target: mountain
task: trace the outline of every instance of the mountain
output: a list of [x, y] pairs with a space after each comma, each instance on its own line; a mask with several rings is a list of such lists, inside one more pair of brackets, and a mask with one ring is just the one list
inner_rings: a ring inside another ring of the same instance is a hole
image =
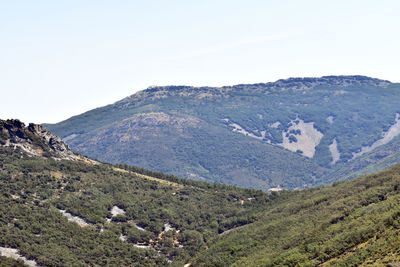
[[166, 86], [148, 88], [111, 105], [95, 109], [56, 124], [44, 125], [65, 140], [73, 150], [97, 159], [112, 163], [125, 163], [193, 179], [267, 190], [303, 188], [324, 184], [346, 177], [355, 177], [357, 172], [368, 173], [393, 165], [400, 157], [391, 147], [400, 145], [400, 84], [362, 76], [328, 76], [319, 78], [292, 78], [269, 83], [249, 84], [219, 87]]
[[[42, 126], [31, 124], [27, 127], [18, 120], [0, 121], [0, 256], [11, 256], [31, 266], [116, 266], [162, 266], [172, 262], [178, 266], [183, 264], [196, 253], [204, 249], [208, 240], [229, 229], [255, 221], [256, 217], [270, 197], [261, 191], [251, 190], [180, 179], [176, 177], [127, 166], [114, 166], [87, 159], [77, 154], [72, 155], [67, 146], [57, 137], [46, 131]], [[0, 265], [6, 259], [0, 258]]]
[[[195, 181], [124, 165], [111, 165], [88, 159], [75, 153], [73, 157], [65, 157], [60, 151], [69, 154], [68, 148], [60, 140], [40, 126], [31, 124], [27, 127], [17, 120], [0, 121], [0, 266], [116, 266], [333, 266], [397, 266], [400, 261], [400, 164], [384, 171], [345, 182], [337, 182], [332, 185], [304, 190], [265, 193], [261, 191]], [[39, 148], [47, 153], [33, 152]]]

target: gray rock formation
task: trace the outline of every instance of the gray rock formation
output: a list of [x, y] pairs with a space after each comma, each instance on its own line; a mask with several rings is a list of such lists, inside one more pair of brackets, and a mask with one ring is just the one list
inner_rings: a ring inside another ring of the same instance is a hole
[[68, 145], [62, 141], [59, 137], [50, 132], [43, 126], [31, 123], [26, 128], [25, 124], [18, 120], [13, 119], [11, 120], [0, 120], [0, 146], [13, 148], [15, 150], [19, 149], [31, 156], [36, 156], [51, 157], [58, 160], [64, 159], [65, 160], [76, 160], [87, 161], [87, 159], [71, 151]]

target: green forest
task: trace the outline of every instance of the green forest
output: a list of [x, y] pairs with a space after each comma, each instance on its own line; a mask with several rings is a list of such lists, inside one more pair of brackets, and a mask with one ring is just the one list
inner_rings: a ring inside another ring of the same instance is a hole
[[[108, 164], [90, 164], [35, 157], [24, 157], [8, 148], [0, 148], [0, 233], [0, 246], [16, 248], [29, 259], [35, 259], [38, 265], [47, 266], [125, 265], [149, 266], [166, 264], [170, 261], [178, 265], [184, 263], [200, 251], [205, 249], [208, 242], [223, 232], [255, 221], [271, 197], [260, 191], [245, 189], [222, 185], [201, 183], [133, 168], [137, 173], [129, 171]], [[59, 210], [64, 210], [85, 220], [87, 226], [83, 227], [68, 221]], [[125, 210], [125, 214], [112, 217], [110, 211], [113, 205]], [[164, 231], [166, 223], [175, 230]], [[156, 176], [154, 180], [146, 178], [148, 174]], [[133, 244], [139, 244], [149, 248], [138, 248]], [[121, 241], [120, 236], [126, 237], [126, 241]]]
[[[15, 248], [28, 259], [33, 260], [40, 266], [116, 266], [182, 266], [187, 263], [197, 266], [318, 266], [335, 266], [384, 265], [400, 262], [400, 165], [385, 171], [353, 180], [301, 191], [286, 191], [269, 193], [231, 186], [194, 181], [126, 165], [91, 164], [40, 157], [26, 157], [23, 152], [0, 147], [0, 247]], [[85, 226], [69, 221], [59, 210], [63, 210], [84, 220]], [[7, 266], [20, 266], [23, 262], [1, 257], [1, 264]], [[115, 205], [125, 213], [115, 216], [110, 212]]]

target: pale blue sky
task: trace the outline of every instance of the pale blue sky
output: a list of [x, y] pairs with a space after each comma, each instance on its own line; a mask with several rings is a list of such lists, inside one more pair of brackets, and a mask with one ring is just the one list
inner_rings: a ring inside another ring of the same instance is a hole
[[0, 0], [0, 90], [2, 98], [0, 109], [0, 119], [19, 118], [26, 122], [57, 122], [90, 109], [111, 103], [151, 85], [203, 85], [216, 86], [274, 81], [280, 78], [331, 75], [347, 75], [360, 74], [400, 82], [400, 1], [396, 0], [349, 0], [345, 1], [311, 0], [266, 0], [262, 1], [206, 0], [199, 1], [185, 0], [142, 1], [58, 0]]

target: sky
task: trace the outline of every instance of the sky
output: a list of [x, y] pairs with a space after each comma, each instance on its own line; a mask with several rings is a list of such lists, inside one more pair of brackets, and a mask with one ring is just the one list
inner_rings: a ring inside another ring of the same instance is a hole
[[311, 0], [201, 0], [125, 0], [59, 0], [0, 0], [0, 119], [18, 118], [26, 123], [55, 123], [97, 107], [107, 105], [154, 85], [176, 85], [215, 86], [267, 82], [293, 77], [317, 77], [327, 75], [364, 75], [400, 83], [400, 0], [337, 0], [333, 1]]

